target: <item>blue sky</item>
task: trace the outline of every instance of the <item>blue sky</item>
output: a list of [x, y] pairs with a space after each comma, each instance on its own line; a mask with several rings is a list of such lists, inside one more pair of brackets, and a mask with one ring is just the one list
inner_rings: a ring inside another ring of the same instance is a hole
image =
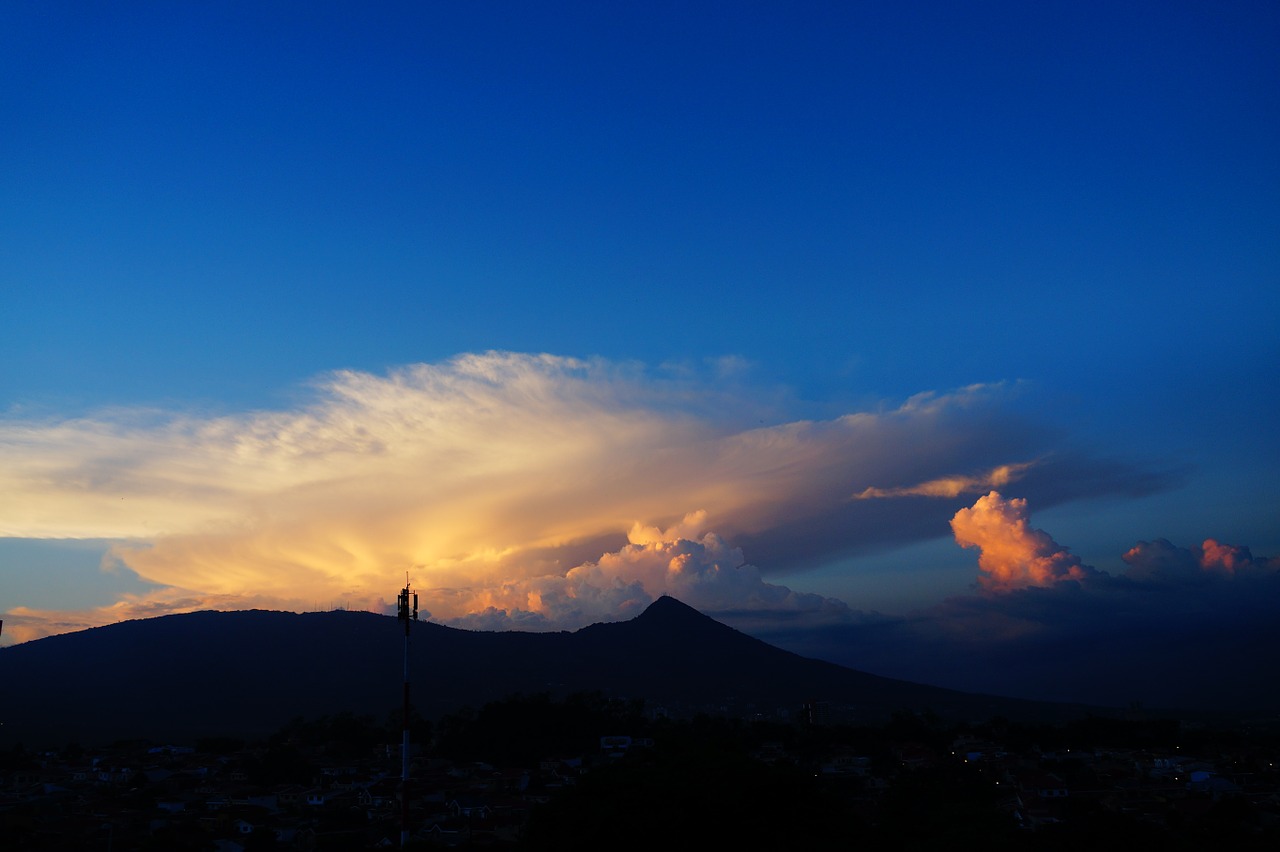
[[[760, 588], [720, 596], [702, 575], [703, 610], [766, 612], [781, 588], [800, 612], [808, 595], [903, 618], [957, 595], [999, 595], [948, 522], [990, 491], [1025, 503], [1024, 518], [1100, 572], [1122, 576], [1130, 547], [1159, 539], [1203, 553], [1206, 538], [1249, 549], [1259, 566], [1280, 552], [1276, 387], [1280, 387], [1280, 159], [1280, 12], [1270, 3], [655, 3], [219, 4], [215, 7], [50, 3], [0, 10], [0, 281], [0, 446], [9, 469], [0, 554], [6, 642], [122, 617], [208, 605], [383, 605], [409, 570], [453, 596], [435, 612], [535, 624], [537, 617], [623, 617], [661, 588], [619, 566], [597, 608], [556, 611], [544, 586], [682, 542], [751, 565]], [[387, 461], [391, 497], [374, 501], [340, 453]], [[351, 523], [339, 560], [282, 542]], [[961, 477], [952, 491], [851, 499]], [[519, 584], [523, 604], [479, 589]], [[418, 541], [446, 523], [452, 548]], [[369, 542], [414, 539], [385, 553]], [[153, 501], [130, 515], [125, 496]]]

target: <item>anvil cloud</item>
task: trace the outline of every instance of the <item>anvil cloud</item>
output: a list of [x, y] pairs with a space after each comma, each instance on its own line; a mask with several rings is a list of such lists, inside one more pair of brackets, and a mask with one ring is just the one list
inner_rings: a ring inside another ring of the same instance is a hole
[[1133, 470], [1060, 454], [1050, 462], [1053, 432], [1013, 413], [1009, 387], [975, 386], [827, 419], [761, 424], [756, 411], [723, 390], [722, 378], [544, 355], [491, 352], [396, 369], [383, 376], [349, 371], [328, 375], [298, 409], [209, 416], [151, 411], [113, 411], [76, 421], [0, 423], [0, 535], [33, 538], [97, 537], [117, 540], [109, 559], [157, 588], [78, 615], [11, 607], [10, 635], [22, 638], [142, 614], [255, 605], [304, 610], [326, 600], [379, 611], [407, 574], [437, 620], [472, 626], [560, 629], [629, 616], [664, 592], [709, 611], [804, 611], [816, 617], [838, 617], [848, 609], [841, 601], [792, 590], [764, 579], [838, 556], [940, 534], [949, 508], [935, 501], [867, 500], [878, 489], [907, 494], [918, 481], [947, 480], [949, 497], [1017, 476], [1034, 486], [1038, 467], [1094, 469], [1084, 480], [1053, 475], [1059, 500], [1077, 496], [1082, 481], [1095, 492], [1132, 488]]

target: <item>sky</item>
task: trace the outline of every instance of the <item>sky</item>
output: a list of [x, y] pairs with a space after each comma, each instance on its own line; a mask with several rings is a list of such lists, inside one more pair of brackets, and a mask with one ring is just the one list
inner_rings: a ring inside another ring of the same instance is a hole
[[[1216, 654], [1240, 656], [1280, 605], [1280, 327], [1280, 8], [1269, 2], [684, 3], [53, 3], [0, 8], [0, 646], [127, 619], [206, 609], [390, 609], [407, 580], [434, 621], [468, 629], [558, 630], [632, 617], [663, 593], [783, 647], [878, 673], [1035, 697], [1112, 696], [1067, 647], [1101, 658], [1177, 661], [1190, 629], [1214, 633]], [[1055, 658], [1078, 676], [1032, 678]]]

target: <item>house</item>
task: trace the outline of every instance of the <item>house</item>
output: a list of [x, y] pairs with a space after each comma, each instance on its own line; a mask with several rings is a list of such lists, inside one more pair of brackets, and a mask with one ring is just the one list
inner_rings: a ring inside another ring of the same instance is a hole
[[306, 803], [306, 797], [307, 789], [299, 785], [287, 785], [277, 789], [276, 793], [276, 797], [278, 805], [283, 808], [290, 807], [295, 807]]
[[870, 764], [870, 758], [850, 749], [837, 749], [831, 753], [821, 762], [819, 770], [824, 776], [857, 776], [864, 777], [869, 774]]
[[455, 817], [462, 817], [487, 819], [491, 813], [487, 802], [473, 797], [458, 797], [447, 803], [447, 808], [450, 814]]
[[394, 806], [398, 801], [401, 782], [397, 779], [386, 778], [371, 783], [361, 788], [356, 795], [357, 801], [362, 807], [376, 809], [388, 808]]
[[1069, 791], [1064, 781], [1053, 773], [1023, 772], [1018, 775], [1018, 783], [1023, 791], [1039, 799], [1051, 799], [1064, 798], [1069, 795]]
[[97, 779], [99, 783], [110, 784], [117, 784], [121, 785], [129, 783], [134, 775], [133, 769], [125, 768], [110, 767], [108, 768], [100, 768], [97, 773]]
[[436, 846], [459, 846], [463, 840], [463, 831], [456, 827], [445, 827], [439, 823], [430, 826], [425, 833], [427, 839]]
[[898, 759], [902, 767], [906, 769], [915, 769], [933, 766], [938, 763], [938, 755], [934, 750], [920, 743], [905, 743], [897, 746], [895, 750]]

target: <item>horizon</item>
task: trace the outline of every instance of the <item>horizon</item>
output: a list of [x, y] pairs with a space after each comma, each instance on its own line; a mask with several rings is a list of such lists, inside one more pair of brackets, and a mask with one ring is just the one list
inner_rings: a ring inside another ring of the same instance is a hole
[[[1266, 658], [1246, 671], [1227, 666], [1215, 674], [1230, 695], [1206, 694], [1206, 687], [1213, 690], [1212, 681], [1174, 666], [1151, 666], [1151, 671], [1135, 672], [1122, 660], [1119, 666], [1096, 665], [1086, 689], [1078, 678], [1065, 689], [1045, 691], [1040, 684], [996, 680], [987, 685], [974, 685], [937, 676], [915, 677], [892, 670], [869, 669], [810, 652], [804, 633], [753, 634], [748, 623], [735, 628], [731, 613], [727, 621], [691, 606], [674, 595], [665, 593], [626, 619], [611, 619], [557, 631], [523, 629], [516, 627], [462, 627], [436, 622], [434, 626], [461, 633], [505, 633], [532, 635], [547, 633], [576, 634], [589, 628], [635, 621], [666, 598], [681, 610], [806, 660], [831, 664], [849, 671], [928, 688], [1048, 706], [1091, 708], [1095, 711], [1117, 713], [1151, 712], [1222, 721], [1260, 721], [1280, 711], [1280, 694], [1267, 677], [1270, 663]], [[294, 616], [371, 615], [390, 621], [398, 620], [390, 613], [336, 606], [326, 609], [301, 611], [261, 608], [196, 610], [133, 618], [40, 637], [21, 643], [0, 646], [0, 650], [19, 647], [44, 640], [137, 623], [188, 616], [249, 615], [253, 614]], [[1180, 677], [1183, 683], [1173, 690], [1152, 687]], [[1240, 682], [1247, 679], [1253, 682], [1253, 688], [1240, 691]], [[931, 671], [938, 672], [955, 665], [954, 659]], [[1270, 630], [1279, 639], [1280, 631]]]
[[[1091, 712], [1124, 714], [1132, 707], [970, 693], [874, 675], [780, 649], [714, 619], [666, 594], [633, 618], [554, 633], [554, 644], [545, 644], [542, 631], [477, 631], [426, 622], [437, 630], [419, 634], [411, 652], [404, 647], [405, 682], [429, 679], [435, 684], [417, 697], [419, 712], [432, 715], [542, 692], [549, 697], [594, 694], [636, 698], [660, 713], [762, 714], [781, 721], [790, 717], [806, 699], [829, 702], [850, 719], [887, 719], [894, 711], [937, 712], [957, 722], [976, 713], [1027, 721], [1070, 720]], [[114, 725], [95, 724], [98, 736], [123, 736], [124, 719], [146, 718], [154, 708], [156, 724], [182, 727], [190, 735], [221, 719], [238, 730], [292, 717], [300, 706], [313, 706], [315, 713], [369, 713], [379, 700], [397, 705], [401, 675], [398, 619], [380, 613], [344, 609], [305, 613], [255, 609], [172, 613], [45, 638], [72, 640], [47, 646], [41, 639], [10, 647], [30, 652], [11, 657], [7, 673], [31, 700], [15, 702], [4, 722], [9, 737], [77, 727], [71, 717], [49, 725], [67, 704], [57, 691], [78, 688], [63, 682], [48, 693], [36, 688], [47, 666], [63, 667], [73, 659], [91, 663], [79, 686], [101, 691], [107, 683], [127, 684], [132, 704], [117, 705]], [[1151, 709], [1196, 718], [1234, 719], [1221, 708], [1169, 707]], [[153, 672], [179, 661], [197, 676], [157, 685]], [[324, 667], [290, 666], [283, 677], [279, 664], [308, 649], [328, 661]], [[665, 648], [691, 644], [679, 665], [652, 650], [655, 642]], [[211, 686], [207, 673], [235, 670], [236, 688]], [[597, 641], [610, 649], [611, 664], [590, 663]], [[151, 693], [153, 686], [170, 694], [173, 704], [161, 707]], [[480, 671], [499, 647], [503, 661], [489, 660], [488, 672], [478, 677], [461, 674]], [[564, 648], [569, 666], [545, 651]], [[255, 704], [237, 697], [243, 690], [259, 695]], [[190, 714], [200, 717], [196, 726], [176, 722]], [[269, 636], [273, 647], [257, 650], [257, 643]], [[110, 665], [126, 649], [130, 657]], [[1254, 709], [1236, 708], [1246, 718]], [[661, 608], [656, 621], [645, 616]]]
[[1273, 613], [1280, 610], [1280, 399], [1279, 172], [1273, 144], [1280, 132], [1280, 12], [1275, 5], [992, 3], [976, 7], [801, 4], [782, 9], [710, 2], [617, 9], [576, 2], [550, 9], [420, 5], [85, 9], [61, 2], [0, 10], [0, 70], [8, 80], [0, 302], [0, 645], [151, 615], [228, 608], [299, 610], [323, 602], [388, 614], [407, 571], [433, 621], [468, 629], [557, 630], [631, 617], [664, 593], [761, 640], [851, 668], [938, 685], [1046, 693], [1093, 689], [1091, 665], [1143, 672], [1183, 668], [1217, 690], [1275, 663]]

